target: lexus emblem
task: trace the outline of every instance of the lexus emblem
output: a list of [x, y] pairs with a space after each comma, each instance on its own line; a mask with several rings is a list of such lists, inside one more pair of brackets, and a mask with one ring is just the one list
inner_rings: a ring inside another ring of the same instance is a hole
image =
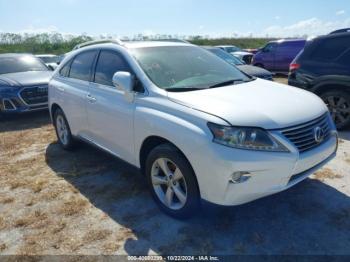
[[320, 127], [319, 126], [315, 128], [314, 131], [314, 138], [317, 143], [319, 143], [323, 141], [325, 135], [324, 130]]

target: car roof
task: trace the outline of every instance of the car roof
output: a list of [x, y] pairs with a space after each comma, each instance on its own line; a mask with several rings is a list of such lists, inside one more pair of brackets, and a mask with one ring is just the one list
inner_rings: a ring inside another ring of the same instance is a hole
[[283, 43], [290, 42], [288, 43], [293, 42], [305, 42], [308, 40], [304, 39], [281, 39], [272, 41], [268, 42], [270, 43]]
[[346, 32], [334, 33], [334, 32], [332, 33], [327, 35], [323, 35], [313, 39], [314, 40], [321, 39], [336, 38], [346, 36], [350, 36], [350, 32]]
[[183, 42], [165, 41], [127, 41], [123, 43], [126, 48], [138, 48], [153, 47], [172, 46], [192, 46], [192, 44]]
[[[170, 42], [164, 41], [124, 41], [119, 44], [114, 42], [98, 43], [85, 46], [83, 46], [77, 49], [73, 49], [72, 51], [84, 50], [100, 48], [102, 47], [115, 48], [116, 46], [120, 46], [129, 49], [141, 48], [156, 47], [177, 46], [195, 46], [189, 43], [181, 42], [168, 41]], [[68, 54], [72, 52], [67, 53]]]

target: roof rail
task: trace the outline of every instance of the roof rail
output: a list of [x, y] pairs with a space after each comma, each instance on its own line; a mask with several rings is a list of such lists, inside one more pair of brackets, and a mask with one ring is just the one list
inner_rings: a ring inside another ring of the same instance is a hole
[[75, 50], [80, 49], [80, 48], [93, 45], [107, 43], [112, 43], [123, 46], [124, 45], [122, 41], [118, 39], [103, 39], [101, 40], [96, 40], [85, 42], [77, 45], [72, 49]]
[[350, 32], [350, 28], [343, 28], [345, 29], [340, 29], [332, 32], [329, 34], [334, 34], [343, 33]]

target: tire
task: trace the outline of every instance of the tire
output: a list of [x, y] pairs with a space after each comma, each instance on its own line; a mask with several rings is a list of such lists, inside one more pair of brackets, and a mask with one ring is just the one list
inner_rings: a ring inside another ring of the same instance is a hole
[[58, 141], [62, 148], [69, 151], [73, 149], [75, 145], [75, 142], [73, 137], [67, 120], [63, 112], [59, 107], [54, 113], [54, 126], [55, 128]]
[[[145, 170], [148, 185], [153, 198], [162, 211], [172, 217], [179, 219], [185, 219], [194, 215], [200, 206], [200, 196], [197, 181], [193, 169], [187, 160], [179, 150], [170, 144], [162, 144], [153, 149], [148, 156], [146, 161]], [[164, 169], [167, 169], [168, 174], [165, 175]]]
[[334, 121], [336, 125], [337, 129], [341, 130], [349, 126], [350, 124], [350, 94], [346, 92], [339, 90], [334, 90], [332, 91], [325, 92], [320, 95], [320, 96], [327, 106], [328, 107]]

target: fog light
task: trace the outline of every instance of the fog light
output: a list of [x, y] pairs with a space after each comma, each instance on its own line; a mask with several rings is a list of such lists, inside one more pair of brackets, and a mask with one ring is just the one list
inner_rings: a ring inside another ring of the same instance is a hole
[[250, 179], [251, 175], [249, 172], [240, 171], [238, 172], [234, 172], [231, 177], [230, 182], [230, 183], [237, 184], [245, 182]]

